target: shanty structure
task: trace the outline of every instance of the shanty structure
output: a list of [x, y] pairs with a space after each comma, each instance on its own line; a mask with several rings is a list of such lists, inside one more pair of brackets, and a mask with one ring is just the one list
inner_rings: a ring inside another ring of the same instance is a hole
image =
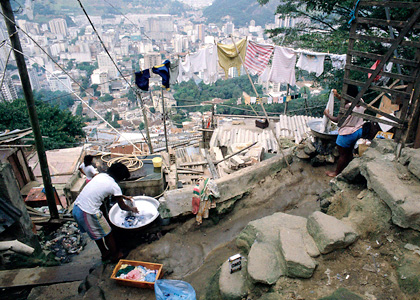
[[[413, 143], [415, 149], [420, 147], [420, 131], [419, 116], [420, 104], [419, 100], [420, 90], [420, 43], [418, 39], [420, 32], [420, 6], [419, 2], [389, 1], [358, 1], [354, 12], [355, 17], [351, 24], [343, 89], [343, 98], [351, 102], [351, 106], [346, 111], [342, 102], [340, 112], [343, 114], [338, 124], [340, 127], [349, 114], [355, 115], [384, 124], [390, 125], [395, 128], [394, 139], [402, 146]], [[384, 109], [380, 106], [374, 104], [385, 95], [395, 107], [392, 111]], [[354, 99], [346, 94], [349, 83], [360, 87], [360, 91]], [[357, 104], [366, 107], [366, 113], [360, 114], [352, 111]], [[383, 9], [383, 14], [372, 15], [368, 12], [367, 7], [374, 7], [379, 10]], [[378, 96], [368, 103], [360, 100], [368, 94], [373, 94]], [[363, 50], [367, 45], [374, 46], [367, 48], [378, 49], [377, 53], [370, 53]], [[397, 15], [404, 19], [400, 20], [394, 19]], [[404, 58], [400, 55], [404, 53]]]
[[35, 181], [35, 177], [33, 173], [31, 168], [30, 168], [23, 149], [29, 147], [33, 147], [30, 145], [26, 145], [23, 141], [27, 135], [32, 134], [32, 128], [22, 130], [18, 129], [12, 131], [0, 133], [0, 161], [10, 164], [12, 168], [18, 184], [20, 189], [22, 189], [28, 184], [33, 181]]

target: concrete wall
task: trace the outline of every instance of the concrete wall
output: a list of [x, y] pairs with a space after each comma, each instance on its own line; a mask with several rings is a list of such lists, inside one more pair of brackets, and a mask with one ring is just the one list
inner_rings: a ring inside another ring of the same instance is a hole
[[[220, 192], [220, 198], [215, 199], [218, 204], [229, 200], [235, 197], [242, 195], [252, 188], [256, 184], [265, 177], [280, 171], [287, 166], [283, 156], [280, 154], [271, 158], [223, 177], [215, 180]], [[174, 190], [169, 190], [164, 193], [164, 199], [162, 205], [166, 210], [165, 212], [161, 211], [161, 215], [163, 218], [170, 217], [174, 217], [191, 214], [191, 205], [193, 190], [193, 185], [185, 188]], [[283, 151], [289, 162], [292, 160], [292, 153], [290, 149]]]

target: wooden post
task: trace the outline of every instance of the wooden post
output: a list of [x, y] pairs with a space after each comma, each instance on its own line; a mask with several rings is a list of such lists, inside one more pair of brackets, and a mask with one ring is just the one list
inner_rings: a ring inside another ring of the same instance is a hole
[[287, 85], [286, 98], [284, 110], [284, 115], [288, 114], [287, 113], [287, 109], [288, 105], [287, 98], [289, 96], [290, 86], [288, 83]]
[[212, 111], [211, 122], [211, 128], [215, 128], [214, 123], [214, 116], [215, 110], [215, 106], [213, 103], [212, 107]]
[[143, 101], [140, 92], [136, 91], [136, 95], [137, 95], [140, 102], [141, 109], [143, 113], [144, 122], [146, 131], [147, 142], [149, 149], [150, 154], [153, 154], [153, 149], [151, 140], [149, 132], [149, 129], [147, 115]]
[[[280, 151], [284, 158], [290, 172], [293, 176], [293, 173], [290, 167], [290, 165], [281, 147], [281, 143], [277, 136], [276, 135], [273, 129], [270, 129], [272, 132], [277, 142], [279, 151]], [[248, 72], [246, 67], [244, 65], [244, 68], [247, 74], [256, 95], [259, 99], [259, 95], [256, 89]], [[233, 37], [231, 34], [231, 38], [234, 45], [237, 53], [242, 63], [243, 66], [244, 64], [244, 63], [236, 45], [233, 39]], [[269, 118], [267, 113], [261, 100], [260, 103], [266, 118], [266, 121], [269, 122]], [[251, 107], [252, 109], [252, 104]], [[256, 114], [255, 110], [254, 111]]]
[[30, 120], [35, 140], [39, 161], [41, 171], [48, 205], [50, 213], [51, 219], [58, 219], [59, 216], [56, 204], [54, 190], [52, 184], [45, 151], [40, 128], [31, 86], [28, 73], [19, 38], [12, 9], [9, 0], [5, 0], [1, 2], [2, 12], [3, 10], [4, 17], [11, 43], [14, 53], [17, 65], [28, 110]]
[[161, 88], [162, 102], [162, 112], [163, 118], [164, 130], [165, 140], [166, 150], [169, 154], [168, 142], [167, 133], [166, 124], [166, 120], [165, 105], [164, 94], [163, 87]]

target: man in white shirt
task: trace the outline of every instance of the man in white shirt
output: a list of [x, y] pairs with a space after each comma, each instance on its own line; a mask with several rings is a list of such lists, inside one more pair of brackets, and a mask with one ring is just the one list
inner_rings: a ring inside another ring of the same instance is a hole
[[[138, 208], [126, 205], [124, 200], [133, 201], [130, 197], [123, 195], [118, 183], [119, 182], [130, 177], [130, 173], [125, 165], [121, 163], [116, 163], [107, 169], [107, 173], [101, 173], [95, 176], [83, 189], [76, 199], [72, 213], [82, 232], [87, 232], [90, 237], [95, 241], [102, 254], [102, 260], [110, 260], [115, 262], [122, 258], [122, 254], [118, 249], [109, 224], [101, 212], [100, 208], [105, 199], [110, 196], [114, 198], [122, 210], [138, 213]], [[105, 244], [103, 240], [105, 238]]]

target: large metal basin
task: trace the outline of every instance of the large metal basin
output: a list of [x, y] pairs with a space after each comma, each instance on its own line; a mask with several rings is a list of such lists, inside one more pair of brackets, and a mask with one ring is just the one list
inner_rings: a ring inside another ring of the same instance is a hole
[[323, 121], [321, 120], [315, 120], [317, 119], [308, 121], [308, 126], [311, 130], [312, 134], [316, 137], [323, 139], [334, 140], [336, 140], [338, 133], [326, 133], [322, 132], [322, 125]]
[[[118, 203], [114, 204], [109, 213], [109, 218], [112, 223], [119, 228], [131, 230], [143, 227], [153, 222], [159, 215], [158, 209], [159, 203], [156, 199], [146, 196], [134, 196], [133, 198], [135, 206], [136, 206], [139, 212], [138, 214], [134, 214], [120, 209]], [[126, 219], [127, 216], [131, 216], [135, 219], [133, 224], [128, 227], [123, 224], [127, 224]]]

